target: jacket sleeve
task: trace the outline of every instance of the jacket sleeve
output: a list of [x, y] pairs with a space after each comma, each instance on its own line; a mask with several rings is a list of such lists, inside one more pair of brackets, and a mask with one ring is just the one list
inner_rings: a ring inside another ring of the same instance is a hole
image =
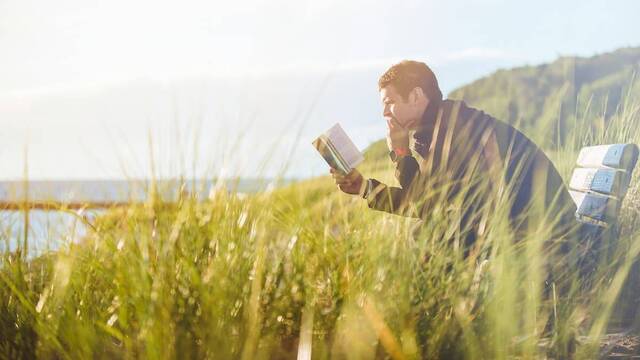
[[420, 210], [418, 211], [412, 201], [414, 191], [412, 185], [416, 183], [420, 173], [418, 163], [413, 156], [405, 156], [397, 162], [395, 175], [401, 187], [391, 187], [386, 185], [375, 179], [371, 179], [371, 188], [367, 198], [368, 206], [372, 209], [388, 212], [394, 214], [410, 217], [419, 217]]

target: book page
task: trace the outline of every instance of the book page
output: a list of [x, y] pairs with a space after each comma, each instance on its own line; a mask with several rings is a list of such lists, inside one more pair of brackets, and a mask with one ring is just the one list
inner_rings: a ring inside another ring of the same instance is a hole
[[358, 149], [339, 124], [336, 124], [326, 132], [326, 135], [334, 147], [350, 168], [354, 168], [364, 160], [362, 153]]

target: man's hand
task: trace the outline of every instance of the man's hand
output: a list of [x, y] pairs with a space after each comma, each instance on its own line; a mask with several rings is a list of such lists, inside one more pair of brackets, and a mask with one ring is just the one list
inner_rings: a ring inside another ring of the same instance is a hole
[[394, 119], [390, 119], [392, 120], [387, 120], [388, 129], [387, 140], [387, 144], [391, 152], [398, 149], [405, 150], [409, 151], [409, 128], [401, 125]]
[[330, 172], [340, 190], [348, 194], [356, 195], [360, 194], [366, 184], [363, 177], [357, 169], [353, 169], [350, 173], [345, 176], [338, 171], [332, 168]]

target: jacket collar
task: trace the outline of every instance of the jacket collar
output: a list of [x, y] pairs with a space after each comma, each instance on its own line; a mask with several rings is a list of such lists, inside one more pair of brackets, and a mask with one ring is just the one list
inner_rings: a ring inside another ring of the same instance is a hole
[[[414, 146], [415, 151], [424, 157], [428, 151], [433, 135], [439, 110], [443, 107], [444, 100], [440, 101], [430, 102], [423, 115], [413, 136], [415, 141]], [[446, 124], [442, 124], [440, 125], [446, 126]]]

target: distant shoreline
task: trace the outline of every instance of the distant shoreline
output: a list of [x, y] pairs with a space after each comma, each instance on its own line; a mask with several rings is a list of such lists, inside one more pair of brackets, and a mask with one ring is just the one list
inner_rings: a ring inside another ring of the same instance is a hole
[[290, 184], [297, 181], [297, 179], [251, 178], [234, 178], [222, 180], [218, 179], [205, 180], [201, 179], [162, 179], [153, 181], [148, 179], [116, 180], [38, 180], [25, 182], [21, 181], [0, 181], [0, 201], [5, 203], [31, 201], [38, 202], [83, 203], [131, 202], [145, 201], [150, 187], [154, 184], [162, 197], [168, 199], [175, 199], [181, 191], [203, 198], [208, 197], [212, 190], [223, 186], [229, 191], [240, 193], [256, 193], [280, 186]]

